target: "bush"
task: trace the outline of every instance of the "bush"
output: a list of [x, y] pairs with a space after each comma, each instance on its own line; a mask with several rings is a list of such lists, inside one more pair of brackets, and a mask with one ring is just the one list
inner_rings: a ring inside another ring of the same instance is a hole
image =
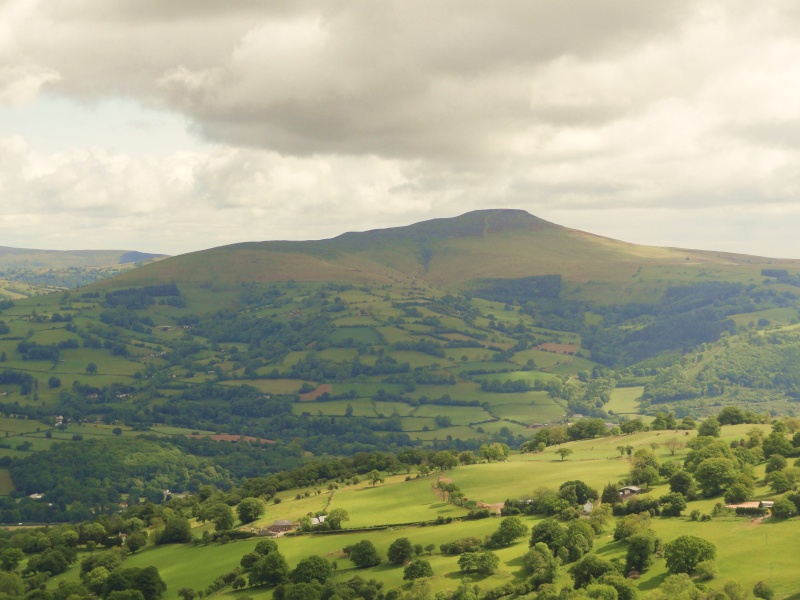
[[758, 517], [766, 515], [767, 511], [766, 509], [757, 507], [737, 507], [735, 511], [738, 516], [753, 516]]
[[454, 555], [459, 555], [468, 552], [476, 552], [480, 550], [481, 546], [481, 541], [475, 537], [470, 537], [466, 538], [461, 538], [449, 543], [441, 544], [440, 547], [441, 554]]
[[763, 581], [758, 581], [754, 586], [753, 591], [753, 595], [758, 598], [765, 600], [772, 600], [775, 595], [774, 591], [768, 583]]
[[707, 560], [701, 562], [696, 565], [695, 570], [697, 577], [700, 581], [707, 581], [716, 578], [720, 573], [714, 560]]

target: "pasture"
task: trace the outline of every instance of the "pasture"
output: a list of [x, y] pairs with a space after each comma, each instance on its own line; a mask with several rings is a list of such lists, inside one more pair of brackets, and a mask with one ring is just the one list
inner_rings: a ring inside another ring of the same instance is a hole
[[[497, 528], [500, 519], [494, 518], [423, 527], [399, 527], [380, 530], [346, 532], [350, 529], [465, 515], [465, 510], [446, 502], [434, 488], [438, 474], [406, 480], [406, 475], [386, 476], [386, 482], [372, 486], [367, 480], [355, 485], [340, 485], [338, 490], [293, 490], [279, 493], [282, 503], [267, 503], [265, 514], [253, 527], [266, 525], [277, 519], [299, 520], [302, 516], [342, 507], [350, 516], [343, 533], [334, 535], [300, 535], [278, 538], [279, 548], [291, 567], [312, 553], [337, 563], [334, 580], [343, 581], [355, 575], [384, 582], [385, 590], [410, 586], [402, 580], [402, 567], [386, 565], [356, 571], [341, 549], [363, 539], [371, 540], [383, 558], [391, 542], [399, 537], [408, 537], [413, 544], [434, 545], [433, 555], [423, 552], [435, 571], [431, 586], [437, 591], [455, 589], [462, 578], [456, 558], [439, 554], [438, 545], [467, 536], [483, 539]], [[543, 454], [513, 455], [507, 462], [460, 466], [442, 474], [449, 481], [454, 481], [471, 500], [499, 503], [510, 497], [520, 497], [541, 487], [556, 488], [566, 480], [580, 479], [597, 488], [626, 476], [629, 466], [628, 458], [621, 458], [616, 446], [648, 447], [676, 434], [672, 432], [647, 432], [569, 443], [575, 454], [563, 463], [550, 449]], [[757, 580], [769, 581], [780, 597], [796, 591], [796, 561], [793, 550], [800, 531], [800, 520], [755, 522], [748, 518], [718, 517], [708, 522], [692, 521], [688, 518], [653, 518], [653, 527], [665, 543], [685, 534], [698, 535], [716, 544], [720, 576], [708, 586], [720, 589], [728, 579], [735, 579], [749, 589]], [[125, 566], [157, 565], [168, 587], [165, 599], [176, 600], [178, 588], [205, 589], [216, 577], [235, 568], [243, 555], [251, 551], [257, 539], [224, 544], [176, 545], [146, 549], [127, 559]], [[509, 547], [498, 551], [500, 570], [495, 576], [474, 579], [484, 590], [521, 577], [521, 558], [528, 549], [526, 537]], [[624, 557], [626, 546], [612, 539], [613, 522], [595, 542], [593, 552], [604, 558]], [[659, 560], [634, 583], [642, 593], [656, 588], [666, 578], [664, 559]], [[684, 514], [696, 509], [708, 514], [719, 498], [692, 501]], [[751, 425], [723, 427], [723, 439], [740, 438]], [[674, 457], [660, 445], [655, 450], [661, 460], [680, 460], [686, 451], [679, 450]], [[271, 589], [249, 588], [242, 592], [254, 598], [271, 598]], [[77, 578], [77, 566], [50, 583]], [[656, 498], [667, 491], [667, 485], [658, 485], [649, 493]], [[538, 522], [540, 517], [522, 517], [530, 528]], [[770, 497], [767, 488], [758, 488], [757, 497]], [[569, 578], [562, 569], [560, 584], [569, 585]], [[220, 595], [239, 596], [228, 589]], [[209, 525], [194, 529], [197, 535]]]
[[610, 401], [603, 407], [607, 412], [615, 414], [626, 414], [637, 413], [639, 404], [638, 399], [643, 394], [644, 386], [638, 386], [632, 387], [616, 388], [612, 391]]

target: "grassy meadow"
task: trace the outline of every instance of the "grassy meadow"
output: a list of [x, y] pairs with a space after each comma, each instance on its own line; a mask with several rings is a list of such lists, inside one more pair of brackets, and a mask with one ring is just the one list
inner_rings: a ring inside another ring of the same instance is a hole
[[[339, 485], [338, 489], [292, 490], [279, 493], [280, 503], [269, 502], [264, 515], [252, 527], [266, 526], [276, 519], [297, 519], [340, 507], [350, 514], [342, 533], [283, 536], [276, 541], [291, 568], [310, 553], [322, 556], [337, 564], [334, 580], [343, 581], [355, 575], [384, 582], [385, 589], [410, 588], [402, 578], [402, 567], [386, 565], [358, 571], [341, 551], [343, 547], [367, 538], [384, 558], [389, 545], [398, 537], [408, 537], [413, 544], [434, 545], [432, 554], [422, 551], [436, 574], [431, 580], [434, 591], [455, 590], [462, 578], [456, 557], [440, 555], [438, 545], [464, 537], [484, 538], [497, 528], [500, 519], [464, 520], [440, 525], [392, 527], [385, 529], [347, 532], [351, 529], [464, 516], [467, 511], [445, 501], [434, 486], [440, 477], [456, 483], [470, 499], [497, 506], [507, 498], [520, 498], [542, 487], [554, 489], [567, 480], [580, 479], [597, 488], [626, 477], [630, 462], [615, 449], [620, 445], [649, 448], [680, 432], [646, 432], [567, 444], [575, 453], [563, 462], [550, 450], [540, 454], [513, 454], [508, 461], [457, 467], [442, 474], [386, 476], [385, 481], [372, 486], [367, 480], [353, 485]], [[731, 516], [714, 517], [711, 521], [693, 521], [686, 516], [675, 518], [655, 517], [651, 524], [664, 543], [686, 534], [701, 536], [716, 545], [719, 577], [707, 585], [718, 588], [733, 578], [749, 589], [760, 579], [769, 582], [781, 598], [797, 592], [795, 542], [800, 532], [800, 519], [763, 521]], [[157, 565], [168, 586], [166, 600], [174, 600], [180, 587], [203, 589], [217, 577], [234, 569], [243, 555], [251, 551], [257, 539], [222, 544], [151, 546], [126, 560], [125, 566]], [[497, 552], [501, 565], [497, 574], [472, 580], [485, 589], [524, 578], [521, 559], [528, 549], [527, 537]], [[627, 546], [612, 539], [613, 521], [594, 542], [593, 552], [606, 559], [624, 558]], [[642, 593], [657, 588], [667, 575], [663, 558], [659, 560], [634, 583]], [[222, 591], [216, 595], [270, 598], [273, 590], [248, 587], [244, 592]], [[685, 515], [696, 509], [709, 514], [719, 497], [690, 502]], [[739, 439], [752, 425], [723, 427], [723, 440]], [[678, 449], [674, 456], [660, 445], [654, 449], [660, 460], [682, 460], [687, 449]], [[77, 566], [66, 574], [53, 579], [51, 585], [77, 577]], [[666, 484], [655, 486], [649, 494], [657, 497], [668, 491]], [[766, 487], [756, 489], [756, 499], [773, 498]], [[521, 518], [530, 528], [542, 519], [536, 516]], [[563, 571], [559, 583], [569, 585], [569, 577]], [[209, 527], [205, 524], [194, 529], [197, 536]], [[763, 478], [763, 464], [757, 472]]]

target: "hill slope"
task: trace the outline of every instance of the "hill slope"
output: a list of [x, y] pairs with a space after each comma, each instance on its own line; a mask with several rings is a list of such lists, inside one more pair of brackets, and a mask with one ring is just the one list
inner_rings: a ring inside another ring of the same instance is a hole
[[230, 283], [295, 281], [361, 283], [421, 282], [450, 289], [470, 289], [486, 278], [514, 278], [558, 274], [567, 282], [584, 283], [592, 281], [602, 293], [602, 284], [615, 284], [617, 292], [608, 291], [609, 299], [618, 295], [618, 284], [638, 283], [640, 287], [628, 293], [644, 298], [658, 279], [659, 289], [674, 281], [727, 280], [750, 282], [765, 266], [800, 271], [800, 261], [771, 259], [735, 254], [635, 245], [563, 227], [543, 220], [520, 210], [482, 210], [447, 219], [437, 219], [403, 227], [344, 234], [328, 240], [312, 241], [273, 241], [236, 244], [188, 254], [162, 261], [118, 278], [113, 285], [139, 285], [169, 281], [193, 283], [210, 282]]

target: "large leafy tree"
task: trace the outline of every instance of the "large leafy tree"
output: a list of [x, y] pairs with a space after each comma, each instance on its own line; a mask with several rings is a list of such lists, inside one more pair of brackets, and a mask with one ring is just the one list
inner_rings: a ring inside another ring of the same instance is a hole
[[316, 581], [323, 585], [333, 574], [333, 569], [331, 563], [322, 557], [312, 555], [301, 560], [291, 573], [291, 581], [294, 583], [311, 583]]
[[271, 552], [258, 560], [252, 566], [249, 573], [249, 582], [251, 586], [264, 585], [272, 586], [281, 584], [288, 580], [289, 572], [289, 567], [281, 553], [277, 552]]
[[573, 565], [569, 570], [570, 574], [573, 576], [575, 589], [585, 587], [593, 583], [604, 575], [609, 574], [619, 573], [618, 568], [612, 563], [593, 554], [589, 554]]
[[554, 582], [558, 572], [559, 562], [547, 546], [546, 544], [539, 542], [523, 557], [523, 568], [531, 577], [531, 583], [537, 586]]
[[248, 497], [250, 498], [244, 498], [237, 506], [236, 511], [241, 522], [242, 523], [249, 523], [254, 521], [260, 517], [264, 512], [264, 504], [258, 499]]
[[414, 554], [414, 549], [409, 539], [405, 537], [401, 537], [392, 542], [388, 549], [387, 555], [388, 559], [391, 564], [400, 565], [411, 559]]
[[721, 493], [736, 481], [737, 473], [738, 472], [737, 465], [733, 460], [725, 458], [711, 458], [705, 460], [699, 464], [694, 474], [694, 476], [705, 496], [713, 496]]
[[501, 548], [509, 546], [517, 539], [528, 534], [528, 527], [517, 517], [506, 517], [501, 522], [498, 528], [490, 537], [486, 545], [493, 548]]
[[357, 567], [362, 568], [371, 567], [380, 564], [381, 559], [373, 543], [368, 540], [362, 540], [346, 549], [350, 559]]
[[412, 581], [421, 578], [434, 576], [433, 570], [429, 562], [426, 559], [418, 558], [409, 563], [404, 570], [403, 579]]
[[209, 521], [215, 523], [215, 531], [225, 531], [230, 529], [233, 525], [234, 521], [234, 517], [232, 509], [226, 504], [220, 501], [215, 502], [204, 503], [199, 506], [196, 517], [201, 521]]
[[683, 535], [670, 542], [665, 545], [665, 554], [667, 570], [671, 573], [691, 573], [699, 563], [708, 560], [713, 560], [716, 555], [716, 547], [710, 542], [700, 537], [688, 535]]

